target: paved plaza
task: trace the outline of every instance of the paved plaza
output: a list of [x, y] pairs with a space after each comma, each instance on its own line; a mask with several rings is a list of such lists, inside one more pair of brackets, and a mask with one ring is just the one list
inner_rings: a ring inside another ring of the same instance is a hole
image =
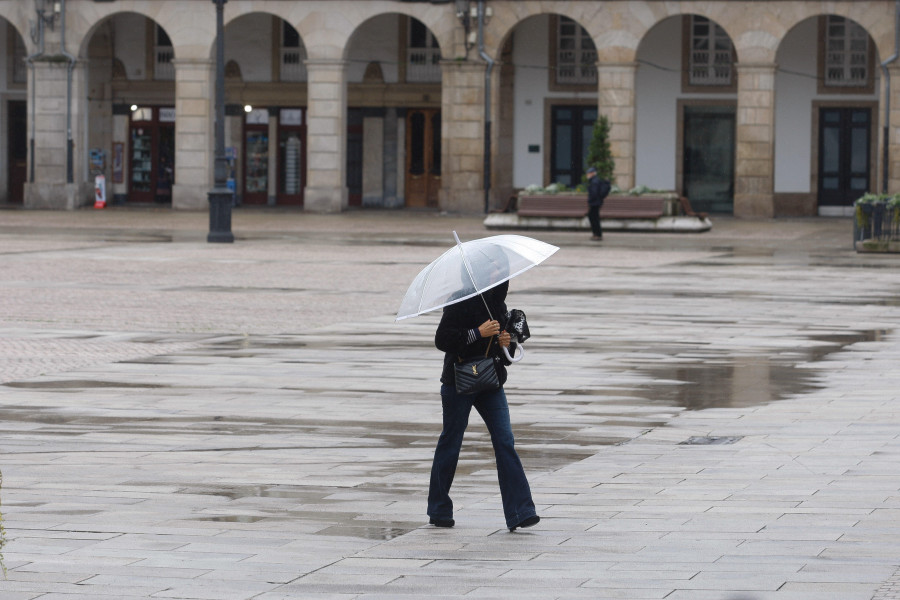
[[562, 249], [547, 262], [513, 281], [507, 304], [526, 311], [532, 334], [524, 361], [511, 367], [507, 389], [516, 439], [542, 520], [538, 527], [509, 533], [504, 523], [489, 437], [478, 417], [473, 415], [453, 489], [455, 528], [429, 527], [425, 510], [431, 456], [440, 428], [439, 374], [442, 357], [432, 344], [439, 313], [394, 323], [400, 300], [416, 273], [451, 244], [453, 229], [465, 240], [490, 235], [479, 218], [430, 213], [353, 211], [339, 215], [236, 209], [233, 245], [206, 244], [207, 214], [164, 210], [107, 209], [66, 212], [0, 210], [0, 509], [5, 532], [0, 600], [128, 600], [137, 599], [274, 600], [451, 599], [884, 600], [900, 596], [900, 255], [854, 253], [849, 219], [713, 220], [713, 231], [700, 234], [615, 233], [598, 246], [583, 232], [527, 232]]

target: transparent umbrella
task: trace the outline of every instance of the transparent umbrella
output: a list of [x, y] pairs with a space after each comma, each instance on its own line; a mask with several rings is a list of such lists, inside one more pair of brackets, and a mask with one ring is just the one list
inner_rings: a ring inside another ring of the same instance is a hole
[[462, 243], [454, 230], [455, 246], [448, 250], [419, 273], [406, 292], [396, 317], [396, 321], [417, 316], [471, 298], [523, 273], [542, 262], [555, 253], [560, 248], [535, 239], [518, 235], [498, 235]]

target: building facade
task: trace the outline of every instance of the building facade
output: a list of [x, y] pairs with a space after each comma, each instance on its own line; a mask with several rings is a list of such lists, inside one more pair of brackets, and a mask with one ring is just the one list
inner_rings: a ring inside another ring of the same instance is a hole
[[[246, 205], [301, 206], [308, 211], [337, 212], [351, 207], [426, 208], [472, 214], [503, 205], [513, 190], [535, 184], [580, 182], [592, 124], [600, 114], [609, 117], [617, 185], [676, 190], [688, 196], [696, 209], [747, 217], [849, 214], [853, 200], [868, 191], [900, 191], [900, 61], [897, 56], [896, 1], [748, 0], [660, 1], [648, 0], [429, 0], [229, 0], [225, 5], [226, 154], [236, 202]], [[0, 163], [0, 202], [34, 208], [73, 209], [93, 202], [95, 175], [105, 175], [109, 203], [170, 205], [176, 209], [205, 209], [213, 178], [215, 3], [203, 0], [0, 0], [0, 147], [8, 151]]]

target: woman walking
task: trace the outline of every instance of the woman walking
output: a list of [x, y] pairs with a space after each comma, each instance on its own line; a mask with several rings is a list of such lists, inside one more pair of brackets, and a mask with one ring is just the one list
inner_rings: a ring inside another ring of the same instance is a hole
[[[515, 449], [507, 402], [503, 386], [507, 377], [506, 366], [511, 363], [503, 357], [501, 348], [510, 346], [510, 336], [491, 315], [505, 315], [507, 311], [505, 301], [508, 289], [508, 281], [460, 303], [446, 306], [435, 336], [435, 346], [445, 353], [441, 382], [441, 396], [443, 412], [443, 429], [436, 447], [431, 473], [427, 513], [432, 524], [438, 527], [454, 527], [453, 504], [449, 495], [471, 409], [476, 409], [488, 428], [494, 451], [506, 524], [510, 531], [535, 525], [539, 521], [522, 464]], [[453, 363], [459, 360], [486, 354], [493, 356], [500, 385], [499, 389], [469, 394], [461, 394], [456, 391]]]

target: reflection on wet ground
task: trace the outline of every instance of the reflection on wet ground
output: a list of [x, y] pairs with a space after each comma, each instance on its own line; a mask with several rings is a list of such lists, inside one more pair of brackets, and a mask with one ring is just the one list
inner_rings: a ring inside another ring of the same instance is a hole
[[[340, 412], [266, 418], [249, 409], [244, 415], [171, 411], [115, 414], [100, 410], [90, 412], [37, 403], [0, 407], [0, 434], [12, 433], [23, 424], [30, 424], [30, 435], [93, 439], [102, 436], [129, 441], [109, 448], [107, 452], [187, 455], [199, 453], [320, 452], [323, 461], [332, 452], [379, 450], [414, 451], [415, 460], [370, 460], [365, 469], [380, 475], [380, 481], [351, 482], [352, 498], [340, 495], [344, 485], [181, 485], [167, 481], [127, 482], [140, 488], [175, 487], [178, 495], [223, 498], [229, 503], [195, 512], [190, 520], [216, 523], [257, 524], [298, 519], [313, 526], [317, 535], [383, 540], [392, 539], [420, 526], [420, 522], [369, 520], [358, 508], [360, 495], [389, 504], [404, 492], [420, 501], [424, 485], [384, 487], [393, 474], [427, 482], [430, 454], [437, 432], [433, 423], [377, 420]], [[516, 441], [523, 459], [534, 472], [550, 472], [595, 454], [601, 446], [626, 443], [666, 423], [677, 411], [754, 406], [805, 393], [817, 387], [818, 362], [855, 343], [877, 341], [889, 333], [883, 330], [812, 333], [795, 345], [775, 351], [737, 354], [697, 344], [674, 342], [648, 345], [620, 340], [615, 346], [591, 347], [591, 340], [584, 340], [586, 352], [605, 351], [618, 357], [607, 366], [612, 371], [632, 373], [634, 377], [599, 387], [576, 384], [560, 389], [519, 388], [509, 397], [516, 413]], [[203, 369], [210, 365], [227, 364], [249, 377], [263, 377], [271, 365], [307, 364], [328, 361], [329, 344], [313, 336], [244, 336], [223, 338], [180, 353], [120, 363], [135, 368]], [[149, 397], [190, 397], [191, 381], [177, 380], [142, 381], [132, 373], [125, 382], [110, 374], [104, 379], [51, 378], [7, 383], [7, 387], [39, 393], [134, 394], [143, 389]], [[269, 384], [270, 395], [297, 394], [333, 402], [341, 396], [370, 399], [373, 403], [392, 402], [397, 391], [376, 389], [365, 375], [346, 390], [341, 382], [287, 381]], [[457, 490], [465, 494], [467, 478], [491, 472], [494, 459], [488, 435], [476, 418], [469, 430], [459, 465]], [[383, 349], [386, 341], [375, 336], [357, 335], [340, 343], [343, 359], [364, 364], [376, 346]], [[533, 398], [551, 398], [558, 418], [550, 422], [522, 414]], [[697, 436], [682, 444], [731, 444], [735, 439]], [[73, 513], [50, 506], [39, 510], [56, 514], [91, 515], [93, 511]], [[155, 441], [151, 448], [141, 442], [142, 436]], [[166, 436], [178, 437], [173, 445], [165, 445]]]

